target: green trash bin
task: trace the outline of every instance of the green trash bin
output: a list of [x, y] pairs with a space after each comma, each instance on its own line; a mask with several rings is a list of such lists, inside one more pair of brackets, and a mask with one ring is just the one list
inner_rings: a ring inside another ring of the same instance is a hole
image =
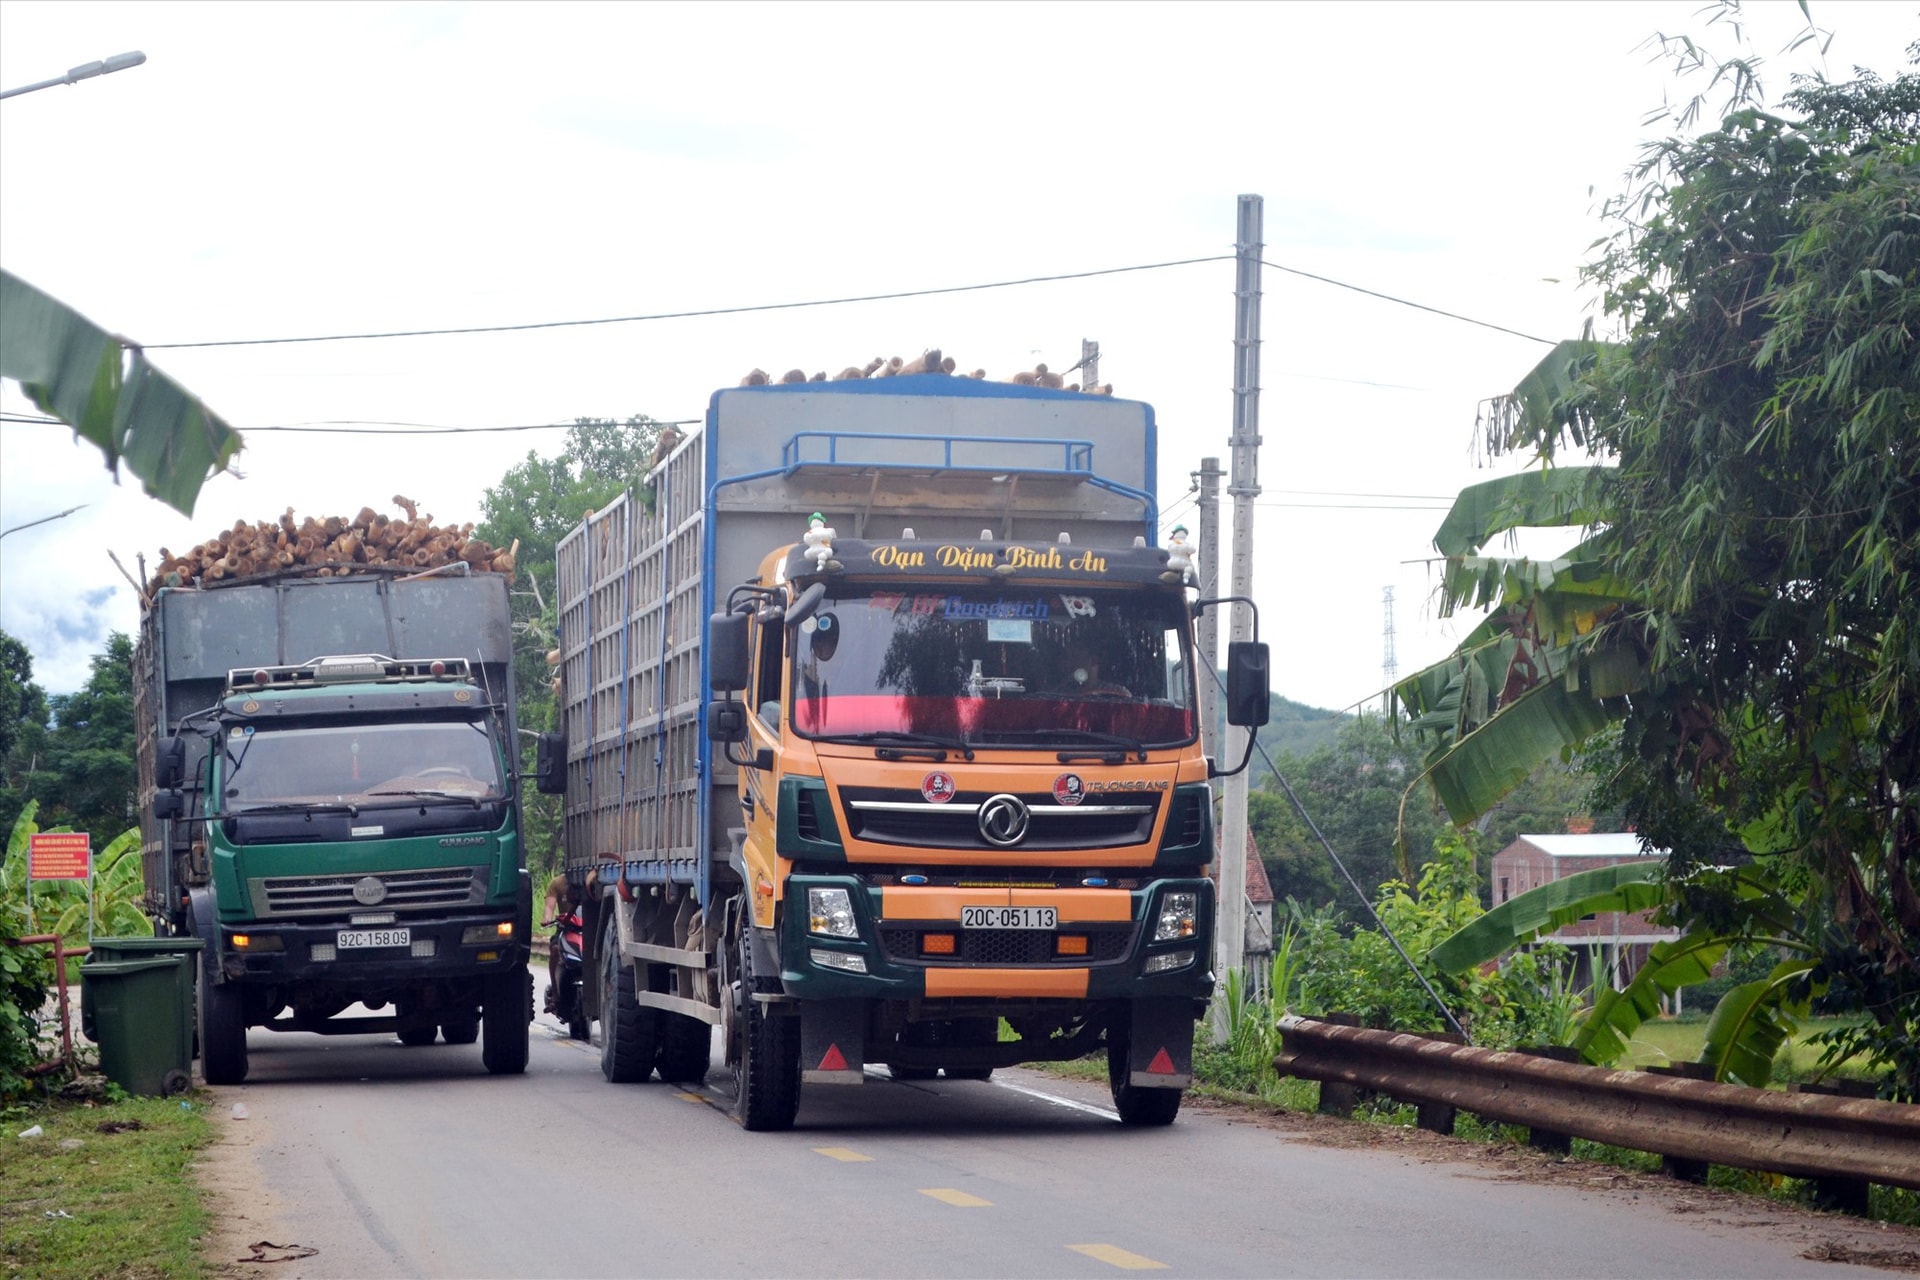
[[109, 1080], [131, 1094], [165, 1096], [186, 1091], [191, 1086], [190, 1009], [181, 1004], [180, 970], [191, 970], [192, 958], [182, 953], [130, 960], [100, 961], [81, 965], [83, 1029], [100, 1047], [102, 1070]]
[[[167, 955], [184, 955], [186, 963], [178, 970], [180, 1008], [185, 1012], [181, 1026], [184, 1054], [190, 1066], [194, 1054], [193, 1021], [196, 1004], [197, 962], [205, 944], [201, 939], [193, 937], [128, 936], [124, 937], [96, 937], [90, 943], [90, 953], [81, 965], [83, 982], [85, 967], [93, 963], [146, 959]], [[82, 1031], [89, 1040], [98, 1043], [91, 1006], [82, 1000]]]

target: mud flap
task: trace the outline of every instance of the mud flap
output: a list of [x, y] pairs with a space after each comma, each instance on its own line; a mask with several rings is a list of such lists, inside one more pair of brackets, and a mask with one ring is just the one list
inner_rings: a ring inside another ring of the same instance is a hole
[[1131, 1003], [1131, 1025], [1128, 1036], [1129, 1082], [1134, 1087], [1186, 1089], [1191, 1083], [1191, 1058], [1195, 1023], [1192, 1000], [1185, 998], [1137, 999]]
[[865, 1027], [865, 1003], [860, 1000], [822, 1000], [800, 1005], [802, 1082], [806, 1084], [860, 1084], [864, 1081], [863, 1046]]

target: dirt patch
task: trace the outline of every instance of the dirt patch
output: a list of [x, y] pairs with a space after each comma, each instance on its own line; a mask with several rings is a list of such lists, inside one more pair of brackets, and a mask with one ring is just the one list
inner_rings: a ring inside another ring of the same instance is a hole
[[1258, 1102], [1187, 1095], [1185, 1109], [1236, 1123], [1252, 1123], [1305, 1143], [1329, 1148], [1386, 1150], [1428, 1164], [1453, 1166], [1460, 1176], [1566, 1186], [1590, 1192], [1630, 1197], [1653, 1211], [1702, 1215], [1702, 1220], [1731, 1228], [1762, 1231], [1809, 1259], [1920, 1273], [1920, 1229], [1862, 1220], [1731, 1191], [1693, 1185], [1664, 1176], [1537, 1151], [1519, 1144], [1470, 1141], [1420, 1130], [1282, 1110]]
[[257, 1245], [282, 1238], [279, 1205], [267, 1190], [258, 1164], [259, 1152], [271, 1138], [270, 1128], [256, 1118], [234, 1119], [230, 1099], [217, 1096], [209, 1106], [217, 1137], [202, 1153], [196, 1167], [197, 1179], [204, 1193], [211, 1222], [203, 1252], [210, 1274], [223, 1280], [284, 1273], [284, 1268], [262, 1268], [259, 1263], [288, 1260]]

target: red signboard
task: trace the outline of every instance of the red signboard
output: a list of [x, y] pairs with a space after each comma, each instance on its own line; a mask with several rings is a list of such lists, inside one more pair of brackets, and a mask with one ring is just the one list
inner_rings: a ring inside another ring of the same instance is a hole
[[90, 834], [83, 833], [39, 833], [31, 836], [29, 855], [29, 880], [86, 879], [90, 878]]

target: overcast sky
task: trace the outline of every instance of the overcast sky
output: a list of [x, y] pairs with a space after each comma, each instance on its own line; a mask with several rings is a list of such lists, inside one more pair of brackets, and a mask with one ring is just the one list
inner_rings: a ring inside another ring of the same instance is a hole
[[[957, 286], [1231, 254], [1239, 193], [1264, 196], [1266, 260], [1551, 340], [1576, 335], [1591, 309], [1576, 274], [1642, 139], [1646, 113], [1690, 92], [1641, 46], [1655, 31], [1689, 32], [1731, 52], [1730, 33], [1705, 27], [1694, 4], [576, 4], [85, 4], [0, 0], [0, 89], [129, 49], [147, 53], [145, 66], [0, 102], [0, 264], [116, 332], [150, 345], [515, 324], [747, 307]], [[413, 424], [477, 429], [633, 415], [689, 420], [750, 368], [828, 370], [936, 346], [997, 378], [1042, 361], [1064, 369], [1097, 339], [1103, 380], [1159, 412], [1163, 524], [1196, 523], [1188, 490], [1203, 455], [1230, 461], [1234, 264], [1214, 263], [906, 300], [514, 333], [152, 351], [155, 361], [247, 435], [239, 473], [211, 480], [190, 520], [110, 480], [97, 452], [60, 427], [0, 423], [0, 530], [85, 503], [82, 511], [0, 541], [0, 627], [24, 641], [49, 692], [75, 689], [111, 630], [136, 630], [138, 598], [109, 560], [185, 548], [238, 519], [344, 514], [406, 494], [443, 522], [477, 519], [482, 491], [530, 451], [557, 452], [563, 431], [358, 436], [264, 431], [295, 424]], [[1392, 586], [1401, 673], [1438, 659], [1471, 624], [1433, 618], [1430, 539], [1453, 492], [1481, 478], [1469, 451], [1477, 402], [1511, 387], [1547, 349], [1541, 344], [1271, 269], [1265, 272], [1255, 586], [1280, 694], [1330, 709], [1362, 702], [1382, 687], [1384, 589]], [[1750, 4], [1747, 29], [1777, 98], [1791, 70], [1898, 72], [1920, 20], [1912, 3], [1813, 3], [1831, 48], [1784, 52], [1803, 19], [1789, 0]], [[10, 382], [0, 409], [32, 412]]]

